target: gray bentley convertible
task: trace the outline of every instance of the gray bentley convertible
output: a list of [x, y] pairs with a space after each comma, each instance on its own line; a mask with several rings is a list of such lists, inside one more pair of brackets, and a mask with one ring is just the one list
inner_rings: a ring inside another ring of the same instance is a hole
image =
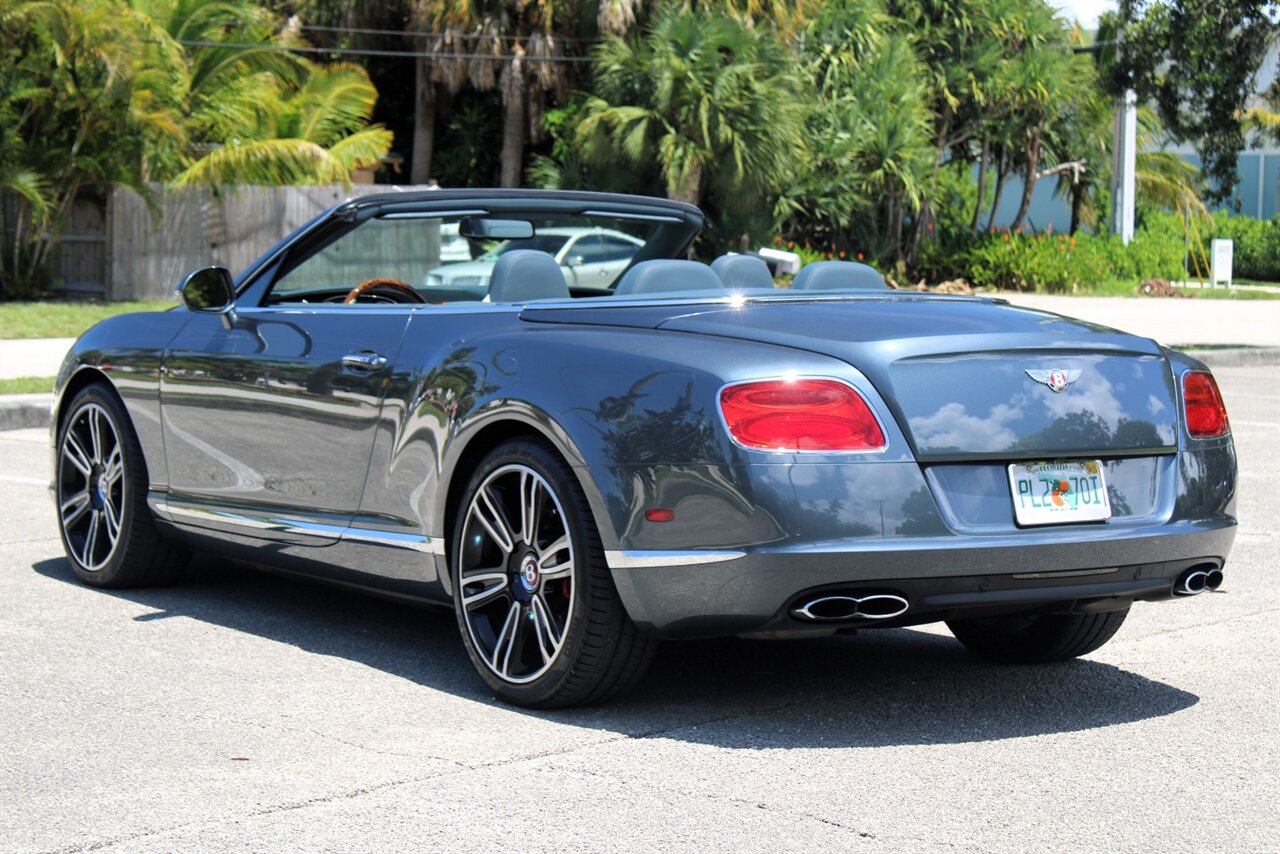
[[[1083, 655], [1114, 635], [1134, 602], [1189, 597], [1220, 584], [1235, 530], [1236, 461], [1224, 404], [1205, 365], [1145, 338], [992, 299], [892, 291], [871, 268], [845, 262], [812, 263], [781, 289], [757, 256], [724, 256], [709, 265], [686, 260], [705, 220], [695, 207], [657, 199], [573, 192], [441, 191], [368, 196], [340, 204], [281, 241], [235, 279], [223, 268], [198, 269], [182, 283], [180, 308], [111, 318], [88, 331], [72, 348], [57, 380], [54, 495], [69, 564], [85, 583], [106, 588], [160, 583], [182, 572], [191, 549], [361, 589], [452, 606], [470, 659], [493, 693], [515, 704], [545, 708], [603, 701], [639, 681], [658, 639], [737, 635], [784, 638], [942, 621], [973, 652], [999, 662], [1035, 663]], [[484, 275], [449, 275], [450, 265], [480, 269]]]

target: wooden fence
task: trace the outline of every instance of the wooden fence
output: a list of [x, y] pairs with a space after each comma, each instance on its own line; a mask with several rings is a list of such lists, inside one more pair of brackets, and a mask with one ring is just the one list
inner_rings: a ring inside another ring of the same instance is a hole
[[[171, 298], [183, 275], [195, 268], [217, 263], [237, 273], [279, 239], [344, 198], [389, 190], [387, 186], [357, 185], [348, 188], [341, 186], [242, 187], [227, 189], [216, 195], [208, 188], [155, 189], [154, 210], [132, 189], [114, 188], [105, 202], [80, 201], [74, 208], [51, 259], [59, 292], [112, 300]], [[425, 188], [399, 187], [405, 191]]]

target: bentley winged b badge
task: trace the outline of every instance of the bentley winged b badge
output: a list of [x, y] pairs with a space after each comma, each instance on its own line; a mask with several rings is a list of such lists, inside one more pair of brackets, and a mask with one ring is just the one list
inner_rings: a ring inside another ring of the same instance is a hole
[[1059, 370], [1036, 370], [1026, 369], [1026, 373], [1031, 379], [1048, 386], [1053, 392], [1061, 392], [1080, 377], [1081, 369]]

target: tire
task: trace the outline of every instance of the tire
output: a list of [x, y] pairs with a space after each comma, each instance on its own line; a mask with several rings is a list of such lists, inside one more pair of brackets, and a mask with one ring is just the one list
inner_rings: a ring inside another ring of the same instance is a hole
[[957, 639], [976, 655], [1001, 664], [1028, 664], [1065, 660], [1087, 654], [1101, 647], [1114, 636], [1129, 613], [1125, 610], [1088, 614], [1020, 614], [950, 620], [946, 624]]
[[55, 489], [59, 531], [71, 568], [80, 580], [95, 587], [120, 588], [157, 585], [171, 581], [188, 560], [187, 552], [162, 540], [146, 502], [149, 480], [142, 450], [120, 399], [104, 384], [92, 384], [80, 391], [72, 400], [59, 427], [56, 446]]
[[480, 676], [499, 699], [529, 708], [559, 708], [601, 702], [621, 694], [640, 681], [657, 643], [640, 635], [619, 600], [586, 499], [572, 471], [551, 448], [532, 440], [512, 440], [497, 447], [484, 458], [471, 478], [456, 513], [451, 566], [455, 612], [466, 651]]

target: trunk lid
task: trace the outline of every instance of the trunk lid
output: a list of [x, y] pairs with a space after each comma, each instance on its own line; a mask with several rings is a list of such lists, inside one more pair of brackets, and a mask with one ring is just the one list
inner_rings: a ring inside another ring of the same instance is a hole
[[874, 384], [922, 461], [1116, 456], [1173, 452], [1176, 445], [1176, 399], [1172, 376], [1160, 346], [1151, 340], [1059, 315], [1014, 307], [1000, 300], [900, 294], [824, 299], [764, 299], [739, 305], [609, 306], [526, 311], [527, 319], [642, 327], [760, 341], [834, 356], [857, 368]]

